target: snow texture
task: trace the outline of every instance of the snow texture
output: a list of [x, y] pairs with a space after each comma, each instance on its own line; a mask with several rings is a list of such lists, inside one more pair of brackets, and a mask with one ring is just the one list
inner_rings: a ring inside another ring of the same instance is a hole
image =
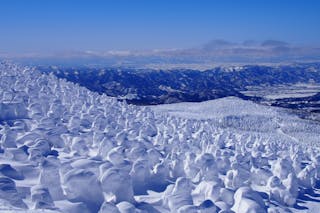
[[245, 213], [258, 212], [319, 212], [320, 206], [319, 192], [320, 180], [319, 123], [303, 120], [280, 109], [259, 105], [232, 97], [200, 103], [186, 103], [148, 107], [128, 105], [113, 98], [92, 92], [87, 89], [51, 75], [45, 75], [31, 68], [18, 66], [3, 61], [0, 65], [0, 212], [68, 212], [72, 213], [85, 212], [115, 213], [170, 212], [184, 213], [227, 212]]

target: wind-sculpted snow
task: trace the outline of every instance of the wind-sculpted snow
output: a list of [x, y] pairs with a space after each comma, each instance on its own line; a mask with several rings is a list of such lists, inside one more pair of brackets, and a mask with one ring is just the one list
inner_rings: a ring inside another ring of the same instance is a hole
[[102, 213], [161, 212], [226, 212], [316, 212], [320, 207], [318, 190], [320, 177], [319, 124], [300, 119], [279, 109], [258, 105], [235, 98], [220, 99], [199, 105], [191, 104], [166, 105], [154, 107], [139, 107], [120, 102], [113, 98], [92, 92], [87, 89], [51, 75], [46, 75], [27, 67], [21, 67], [8, 63], [0, 63], [0, 211], [7, 212], [25, 211], [30, 212], [98, 212]]

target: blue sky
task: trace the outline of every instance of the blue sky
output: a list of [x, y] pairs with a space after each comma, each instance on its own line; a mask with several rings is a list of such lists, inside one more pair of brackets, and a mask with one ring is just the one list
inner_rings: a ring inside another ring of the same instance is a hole
[[0, 0], [0, 52], [18, 53], [33, 52], [76, 51], [91, 50], [95, 51], [160, 49], [173, 48], [190, 48], [198, 46], [214, 39], [222, 39], [235, 42], [247, 40], [258, 40], [275, 39], [297, 44], [320, 45], [320, 1], [312, 0], [187, 0], [72, 0]]

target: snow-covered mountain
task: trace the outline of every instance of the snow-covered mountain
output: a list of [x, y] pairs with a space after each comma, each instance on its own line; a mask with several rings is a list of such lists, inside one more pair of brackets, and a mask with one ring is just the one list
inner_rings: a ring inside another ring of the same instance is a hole
[[320, 208], [319, 190], [320, 172], [320, 123], [304, 120], [282, 109], [259, 105], [233, 97], [214, 100], [197, 104], [187, 103], [149, 107], [129, 105], [107, 96], [98, 94], [78, 85], [56, 77], [52, 74], [44, 74], [34, 69], [7, 63], [0, 63], [0, 212], [15, 212], [19, 211], [34, 212], [99, 212], [103, 213], [116, 212], [234, 212], [238, 213], [261, 212], [317, 212]]
[[267, 65], [225, 66], [214, 67], [206, 70], [173, 68], [174, 69], [155, 69], [147, 68], [141, 69], [135, 68], [113, 67], [93, 67], [79, 66], [75, 67], [63, 66], [39, 66], [38, 69], [45, 73], [52, 73], [58, 77], [84, 86], [93, 91], [106, 94], [128, 102], [129, 103], [140, 105], [146, 105], [181, 102], [198, 102], [231, 96], [235, 96], [245, 100], [250, 100], [267, 105], [278, 106], [295, 110], [300, 116], [311, 119], [320, 120], [319, 116], [320, 108], [320, 63], [315, 63], [291, 64], [283, 65]]

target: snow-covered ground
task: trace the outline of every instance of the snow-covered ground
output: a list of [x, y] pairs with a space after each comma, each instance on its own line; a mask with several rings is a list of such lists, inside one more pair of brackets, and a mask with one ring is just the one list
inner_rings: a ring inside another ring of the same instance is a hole
[[103, 213], [116, 212], [240, 212], [320, 212], [320, 151], [320, 125], [314, 122], [303, 120], [280, 109], [262, 106], [235, 98], [226, 98], [200, 103], [186, 103], [148, 107], [131, 106], [104, 95], [99, 95], [79, 86], [53, 76], [41, 74], [35, 70], [6, 63], [0, 63], [0, 212], [99, 212]]
[[248, 96], [253, 96], [262, 97], [266, 99], [273, 100], [285, 98], [298, 98], [307, 97], [315, 95], [320, 92], [320, 85], [318, 84], [312, 83], [308, 84], [298, 83], [297, 84], [287, 85], [264, 86], [249, 87], [248, 86], [246, 91], [242, 91], [241, 93]]

